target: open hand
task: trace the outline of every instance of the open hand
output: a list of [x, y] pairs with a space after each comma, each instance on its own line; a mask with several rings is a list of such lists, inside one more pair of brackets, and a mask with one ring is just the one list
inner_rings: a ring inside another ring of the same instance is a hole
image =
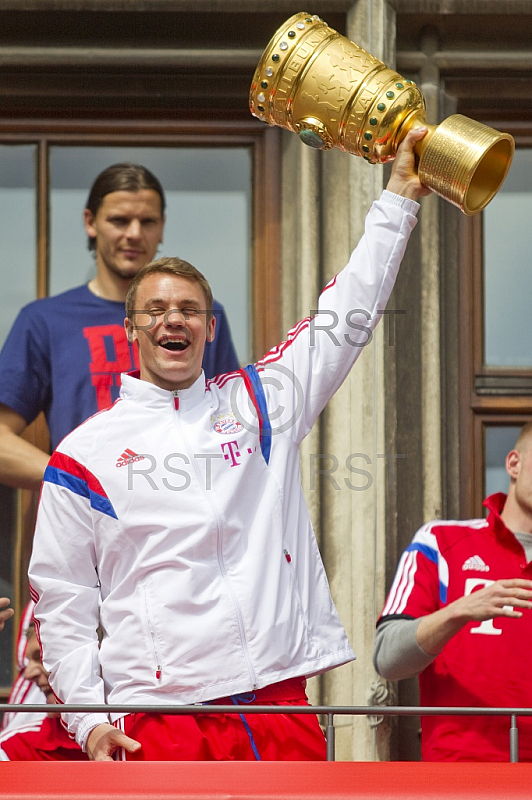
[[117, 749], [122, 748], [129, 752], [134, 753], [141, 749], [141, 744], [137, 741], [129, 737], [124, 733], [108, 723], [102, 723], [93, 728], [90, 732], [86, 742], [86, 750], [90, 760], [95, 761], [113, 761], [113, 754]]
[[455, 608], [463, 617], [467, 621], [483, 621], [502, 616], [517, 618], [521, 617], [523, 612], [515, 609], [532, 609], [532, 581], [521, 579], [503, 579], [497, 581], [455, 601]]

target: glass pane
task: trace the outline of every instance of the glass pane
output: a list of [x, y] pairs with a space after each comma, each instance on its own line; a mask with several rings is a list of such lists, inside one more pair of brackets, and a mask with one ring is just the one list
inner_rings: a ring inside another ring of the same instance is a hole
[[[0, 597], [8, 597], [14, 602], [13, 585], [13, 572], [14, 564], [13, 559], [15, 543], [15, 521], [16, 491], [0, 483], [0, 533], [2, 545], [0, 549]], [[7, 622], [0, 636], [0, 688], [5, 689], [11, 685], [12, 679], [14, 638], [13, 633], [13, 618]]]
[[530, 261], [532, 245], [532, 149], [519, 149], [516, 153], [508, 175], [500, 191], [484, 211], [484, 231], [485, 345], [484, 360], [486, 365], [498, 367], [532, 367], [532, 317], [530, 313], [530, 299], [532, 295], [532, 271]]
[[251, 196], [251, 154], [249, 148], [189, 148], [64, 147], [56, 146], [51, 149], [51, 261], [50, 292], [55, 294], [87, 281], [94, 275], [93, 256], [88, 252], [83, 224], [83, 211], [90, 187], [98, 174], [109, 165], [127, 160], [143, 164], [161, 180], [167, 197], [167, 222], [159, 256], [179, 256], [190, 262], [205, 274], [212, 286], [214, 295], [225, 307], [239, 358], [243, 364], [250, 360]]
[[20, 308], [35, 298], [36, 290], [36, 145], [0, 145], [0, 240], [2, 244], [2, 258], [0, 264], [0, 277], [2, 289], [0, 296], [0, 347], [3, 343]]
[[[2, 258], [0, 262], [0, 278], [2, 289], [0, 293], [0, 346], [2, 346], [16, 316], [22, 306], [35, 299], [36, 287], [36, 145], [0, 145], [0, 240], [2, 244]], [[8, 487], [0, 485], [0, 536], [2, 544], [0, 548], [0, 596], [9, 596], [13, 602], [13, 586], [16, 492]], [[13, 621], [10, 619], [1, 635], [0, 652], [0, 687], [5, 688], [11, 684], [13, 661]]]
[[485, 431], [485, 496], [498, 492], [503, 492], [507, 493], [509, 485], [509, 477], [506, 471], [505, 464], [506, 455], [515, 445], [522, 426], [486, 426]]

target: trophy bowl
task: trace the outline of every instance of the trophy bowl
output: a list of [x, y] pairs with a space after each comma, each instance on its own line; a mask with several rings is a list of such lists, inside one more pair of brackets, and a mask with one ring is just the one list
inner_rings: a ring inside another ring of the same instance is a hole
[[426, 125], [428, 132], [416, 146], [419, 178], [424, 185], [469, 215], [479, 212], [488, 204], [502, 185], [512, 161], [515, 145], [512, 137], [460, 114], [452, 115], [438, 125], [426, 124], [425, 103], [419, 87], [331, 28], [316, 15], [300, 12], [288, 19], [276, 32], [263, 52], [252, 81], [249, 100], [251, 113], [261, 120], [297, 133], [302, 141], [309, 146], [325, 150], [335, 147], [363, 158], [371, 164], [381, 164], [394, 160], [399, 145], [412, 126]]

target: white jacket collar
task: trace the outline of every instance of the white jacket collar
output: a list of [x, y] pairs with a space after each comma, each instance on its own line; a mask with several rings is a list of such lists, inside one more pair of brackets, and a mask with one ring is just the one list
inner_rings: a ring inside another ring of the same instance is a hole
[[130, 373], [122, 373], [121, 378], [122, 383], [120, 393], [121, 399], [134, 401], [146, 407], [162, 409], [170, 407], [174, 409], [174, 399], [177, 394], [179, 398], [179, 409], [192, 408], [203, 400], [205, 396], [205, 376], [203, 370], [193, 385], [186, 389], [172, 391], [161, 388], [150, 382], [140, 379], [138, 371]]

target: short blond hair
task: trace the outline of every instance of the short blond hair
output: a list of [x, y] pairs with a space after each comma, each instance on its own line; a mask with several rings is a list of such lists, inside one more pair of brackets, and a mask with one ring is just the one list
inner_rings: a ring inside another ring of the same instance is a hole
[[528, 421], [522, 428], [517, 439], [514, 449], [520, 452], [526, 447], [528, 447], [532, 436], [532, 421]]
[[126, 315], [130, 321], [135, 311], [136, 296], [139, 285], [147, 277], [154, 274], [167, 274], [185, 278], [198, 284], [204, 293], [206, 302], [207, 322], [213, 317], [213, 296], [211, 288], [205, 276], [196, 268], [185, 260], [175, 257], [163, 257], [144, 266], [132, 280], [127, 293], [125, 303]]

